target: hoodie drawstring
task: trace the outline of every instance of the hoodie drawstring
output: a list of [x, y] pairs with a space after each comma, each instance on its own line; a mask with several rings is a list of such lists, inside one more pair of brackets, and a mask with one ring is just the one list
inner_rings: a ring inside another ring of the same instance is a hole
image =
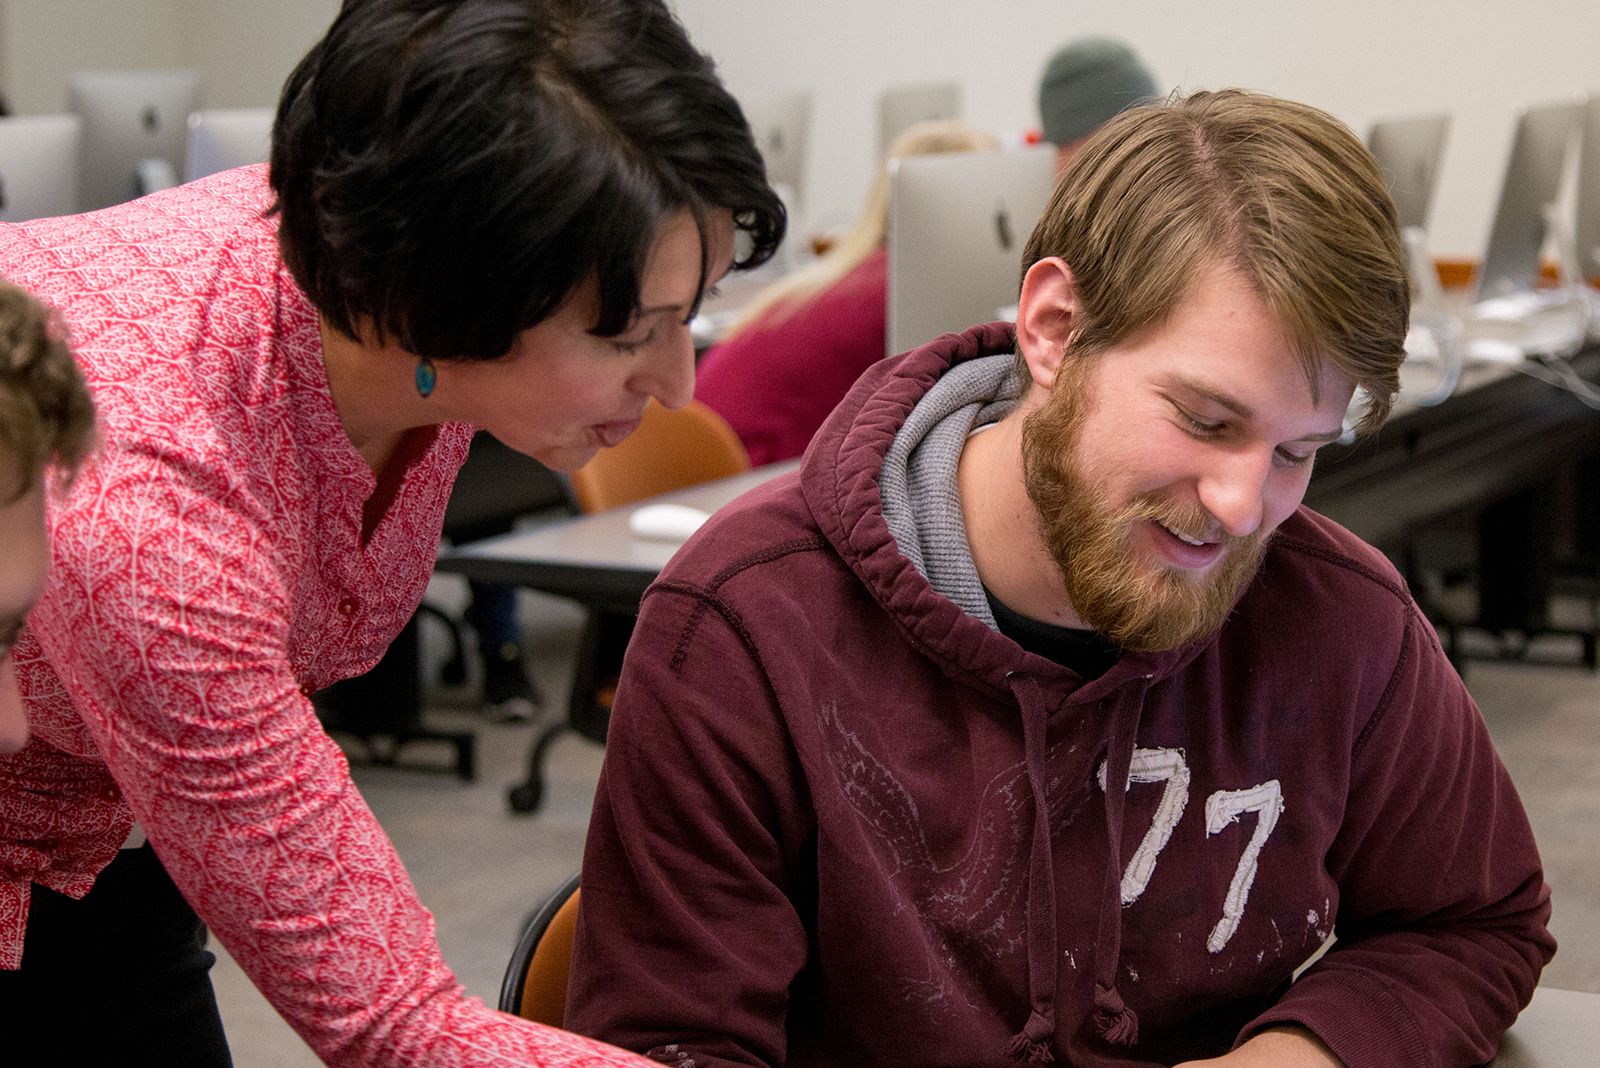
[[[1056, 902], [1049, 811], [1045, 793], [1046, 702], [1036, 680], [1014, 672], [1007, 678], [1019, 703], [1023, 732], [1024, 758], [1036, 812], [1030, 851], [1027, 911], [1028, 978], [1031, 1011], [1024, 1027], [1007, 1042], [1006, 1056], [1038, 1065], [1054, 1061], [1051, 1044], [1056, 1028], [1054, 998], [1058, 981]], [[1102, 889], [1095, 954], [1096, 966], [1093, 1020], [1096, 1030], [1110, 1043], [1132, 1047], [1138, 1039], [1138, 1018], [1116, 990], [1116, 973], [1120, 957], [1122, 860], [1121, 845], [1126, 792], [1137, 730], [1150, 680], [1147, 676], [1139, 688], [1125, 687], [1114, 709], [1107, 754], [1105, 819], [1109, 845], [1106, 875]]]
[[1028, 973], [1031, 1011], [1023, 1030], [1011, 1038], [1006, 1048], [1007, 1056], [1039, 1065], [1054, 1060], [1050, 1043], [1055, 1031], [1054, 995], [1057, 987], [1057, 951], [1054, 877], [1049, 813], [1044, 784], [1044, 760], [1047, 713], [1042, 693], [1033, 678], [1014, 674], [1009, 677], [1019, 702], [1023, 729], [1024, 757], [1034, 802], [1035, 816], [1030, 854], [1027, 911]]
[[1113, 712], [1106, 762], [1105, 817], [1108, 840], [1108, 858], [1102, 891], [1095, 956], [1096, 967], [1093, 1021], [1097, 1031], [1110, 1043], [1131, 1047], [1138, 1039], [1138, 1018], [1116, 989], [1116, 972], [1120, 961], [1122, 856], [1121, 851], [1126, 796], [1137, 729], [1150, 680], [1147, 676], [1137, 690], [1127, 687], [1121, 691]]

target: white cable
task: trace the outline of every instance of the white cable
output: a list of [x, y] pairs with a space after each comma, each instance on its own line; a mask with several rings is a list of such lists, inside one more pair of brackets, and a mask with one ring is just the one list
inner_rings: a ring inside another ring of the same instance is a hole
[[1600, 411], [1600, 391], [1578, 374], [1563, 356], [1547, 355], [1536, 359], [1531, 359], [1515, 365], [1516, 369], [1529, 376], [1568, 392], [1589, 408]]

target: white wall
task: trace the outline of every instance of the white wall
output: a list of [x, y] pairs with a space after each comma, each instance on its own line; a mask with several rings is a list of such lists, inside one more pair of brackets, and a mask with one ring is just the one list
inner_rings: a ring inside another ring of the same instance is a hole
[[[814, 137], [807, 180], [811, 221], [838, 222], [853, 216], [876, 165], [876, 98], [887, 85], [955, 77], [963, 83], [966, 119], [1003, 136], [1037, 124], [1034, 89], [1044, 62], [1060, 41], [1087, 32], [1121, 35], [1141, 51], [1161, 83], [1193, 88], [1241, 85], [1294, 97], [1329, 109], [1363, 133], [1374, 118], [1448, 108], [1457, 114], [1433, 219], [1434, 247], [1441, 252], [1476, 255], [1484, 245], [1517, 104], [1600, 87], [1600, 4], [1590, 0], [1528, 0], [1513, 7], [1507, 0], [1340, 0], [1316, 5], [1264, 0], [679, 0], [671, 0], [698, 44], [715, 58], [734, 93], [751, 104], [798, 88], [815, 92]], [[61, 110], [72, 71], [91, 68], [194, 67], [202, 72], [206, 106], [271, 105], [282, 80], [335, 14], [339, 0], [0, 0], [0, 83], [19, 114]]]
[[275, 105], [280, 85], [297, 61], [326, 28], [339, 8], [338, 0], [3, 0], [0, 4], [0, 81], [14, 111], [22, 115], [63, 111], [72, 74], [81, 70], [192, 68], [201, 72], [202, 106], [214, 107]]
[[1362, 134], [1375, 118], [1449, 109], [1457, 115], [1432, 220], [1436, 251], [1477, 256], [1483, 248], [1518, 105], [1600, 88], [1600, 5], [1591, 0], [1422, 0], [1339, 0], [1315, 5], [1271, 0], [739, 0], [671, 0], [697, 43], [714, 57], [733, 93], [750, 102], [800, 88], [814, 91], [813, 144], [807, 180], [812, 220], [853, 215], [876, 164], [876, 96], [891, 84], [957, 77], [964, 85], [965, 119], [1001, 135], [1036, 125], [1036, 81], [1050, 53], [1063, 41], [1086, 32], [1124, 37], [1141, 53], [1161, 84], [1197, 88], [1245, 86], [1303, 100], [1334, 112]]
[[176, 0], [4, 0], [5, 92], [14, 112], [24, 115], [65, 111], [70, 77], [74, 71], [183, 67], [182, 35]]
[[339, 9], [339, 0], [176, 0], [185, 34], [184, 66], [199, 69], [208, 107], [242, 107], [275, 105], [284, 79], [312, 45], [323, 35]]

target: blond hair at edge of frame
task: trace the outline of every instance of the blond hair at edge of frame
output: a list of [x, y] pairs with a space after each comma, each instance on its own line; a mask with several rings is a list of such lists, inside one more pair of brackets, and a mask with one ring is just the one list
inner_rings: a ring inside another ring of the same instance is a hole
[[804, 268], [762, 291], [746, 306], [722, 340], [732, 338], [771, 311], [775, 322], [782, 322], [801, 310], [807, 303], [845, 277], [886, 242], [890, 192], [890, 162], [906, 157], [945, 153], [997, 150], [1001, 146], [995, 137], [959, 121], [927, 121], [910, 126], [892, 142], [858, 216], [828, 252]]
[[1119, 345], [1139, 330], [1165, 321], [1189, 293], [1204, 268], [1219, 261], [1242, 271], [1274, 313], [1316, 396], [1324, 360], [1353, 380], [1367, 396], [1356, 430], [1366, 434], [1383, 423], [1397, 391], [1410, 305], [1409, 281], [1395, 211], [1381, 173], [1367, 149], [1342, 122], [1320, 109], [1271, 96], [1233, 89], [1180, 96], [1122, 112], [1090, 137], [1063, 175], [1023, 254], [1023, 275], [1039, 259], [1059, 256], [1073, 271], [1080, 311], [1068, 351], [1085, 358]]
[[68, 480], [94, 444], [94, 410], [83, 376], [69, 352], [65, 326], [54, 311], [15, 285], [0, 280], [0, 503], [15, 501], [32, 490], [46, 463], [54, 463], [58, 474]]

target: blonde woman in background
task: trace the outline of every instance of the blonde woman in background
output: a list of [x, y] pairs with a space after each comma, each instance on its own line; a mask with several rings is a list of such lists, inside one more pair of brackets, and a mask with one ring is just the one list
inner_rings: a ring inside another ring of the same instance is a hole
[[996, 149], [1000, 146], [993, 136], [956, 121], [917, 123], [894, 140], [859, 216], [834, 246], [815, 262], [762, 292], [747, 308], [723, 340], [707, 352], [697, 368], [696, 397], [726, 419], [743, 442], [753, 464], [771, 463], [800, 455], [821, 423], [867, 366], [886, 355], [887, 256], [886, 243], [889, 200], [889, 161], [911, 156]]

